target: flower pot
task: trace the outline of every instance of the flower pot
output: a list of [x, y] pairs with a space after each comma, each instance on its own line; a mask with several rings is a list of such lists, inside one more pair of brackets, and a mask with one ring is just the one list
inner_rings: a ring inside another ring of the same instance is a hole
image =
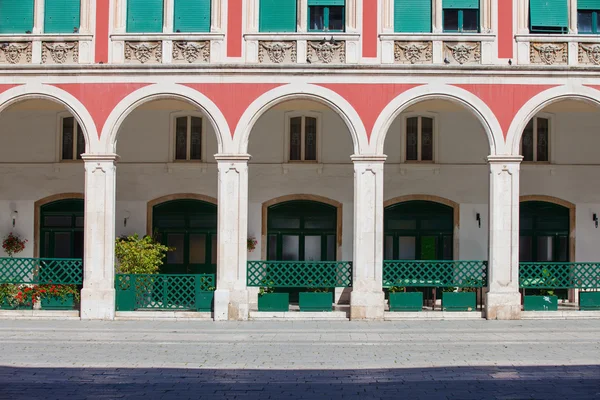
[[197, 311], [204, 312], [208, 312], [212, 311], [213, 302], [214, 296], [214, 291], [208, 291], [206, 292], [200, 292], [196, 294], [197, 298], [196, 299], [196, 303]]
[[289, 312], [289, 293], [265, 293], [258, 296], [258, 311], [281, 312]]
[[524, 311], [558, 311], [558, 296], [538, 295], [526, 296], [524, 298]]
[[422, 311], [423, 303], [423, 292], [398, 292], [396, 293], [389, 293], [389, 305], [390, 311], [394, 311], [401, 312], [403, 311], [416, 312]]
[[442, 311], [476, 311], [476, 292], [442, 292]]
[[579, 296], [580, 298], [580, 310], [585, 311], [596, 310], [600, 310], [600, 291], [596, 292], [580, 292]]
[[70, 310], [74, 309], [74, 299], [72, 294], [61, 297], [41, 297], [41, 310]]
[[311, 312], [321, 312], [332, 311], [333, 293], [328, 292], [324, 293], [306, 292], [300, 292], [299, 295], [299, 303], [300, 311]]

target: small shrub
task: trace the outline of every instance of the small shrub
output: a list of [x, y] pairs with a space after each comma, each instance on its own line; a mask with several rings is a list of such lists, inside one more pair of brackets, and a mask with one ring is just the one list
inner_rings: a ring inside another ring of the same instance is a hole
[[115, 254], [117, 262], [116, 269], [117, 273], [122, 274], [156, 274], [163, 263], [164, 257], [168, 251], [174, 250], [155, 241], [152, 237], [148, 236], [141, 238], [136, 234], [132, 236], [117, 238], [115, 248]]

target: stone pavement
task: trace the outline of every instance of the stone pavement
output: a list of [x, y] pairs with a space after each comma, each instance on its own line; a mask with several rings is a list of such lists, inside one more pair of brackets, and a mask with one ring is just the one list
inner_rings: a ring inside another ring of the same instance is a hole
[[0, 399], [249, 399], [600, 399], [600, 320], [554, 321], [425, 321], [370, 323], [346, 322], [247, 322], [243, 323], [175, 322], [2, 321], [0, 325]]

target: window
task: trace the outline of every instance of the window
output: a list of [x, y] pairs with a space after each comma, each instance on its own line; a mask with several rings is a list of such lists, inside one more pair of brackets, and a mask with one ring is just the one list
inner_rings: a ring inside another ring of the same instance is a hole
[[85, 141], [82, 129], [75, 119], [74, 117], [66, 117], [61, 119], [61, 150], [62, 148], [61, 160], [65, 161], [68, 160], [81, 160], [81, 154], [85, 152]]
[[345, 27], [345, 0], [308, 0], [308, 31], [344, 31]]
[[297, 116], [289, 119], [289, 161], [317, 161], [317, 118], [305, 116]]
[[432, 30], [432, 0], [394, 0], [394, 28], [395, 32], [420, 33], [430, 33]]
[[211, 26], [211, 0], [174, 0], [174, 28], [175, 32], [210, 32]]
[[443, 28], [444, 32], [479, 32], [479, 0], [443, 0]]
[[34, 0], [0, 0], [0, 34], [23, 34], [29, 32], [30, 34], [33, 28], [34, 12]]
[[164, 5], [163, 0], [127, 0], [127, 24], [126, 29], [128, 33], [159, 33], [163, 31], [163, 13]]
[[434, 139], [433, 130], [433, 118], [419, 116], [417, 117], [411, 117], [406, 119], [406, 161], [433, 161], [433, 143]]
[[598, 15], [600, 11], [600, 0], [578, 0], [578, 33], [589, 34], [595, 34], [600, 33], [599, 23], [598, 19]]
[[524, 161], [535, 162], [549, 162], [549, 120], [545, 118], [539, 118], [535, 117], [529, 122], [524, 130], [522, 140], [522, 154], [524, 158]]
[[44, 29], [45, 33], [78, 33], [80, 25], [80, 11], [81, 7], [80, 0], [45, 0], [44, 7]]
[[193, 160], [198, 161], [202, 159], [201, 155], [202, 147], [202, 118], [192, 116], [176, 117], [175, 126], [175, 160], [180, 161]]
[[529, 21], [531, 33], [568, 33], [568, 0], [529, 0], [530, 7], [529, 12], [530, 21]]
[[259, 32], [296, 32], [297, 28], [297, 0], [259, 0]]

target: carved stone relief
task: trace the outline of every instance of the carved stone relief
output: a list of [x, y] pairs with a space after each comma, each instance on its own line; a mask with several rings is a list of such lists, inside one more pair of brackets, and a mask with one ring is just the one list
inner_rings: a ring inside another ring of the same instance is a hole
[[29, 42], [12, 42], [8, 43], [4, 43], [0, 45], [1, 54], [0, 57], [0, 64], [27, 64], [31, 63], [32, 59], [32, 44]]
[[297, 63], [297, 42], [295, 41], [280, 42], [268, 41], [259, 41], [259, 48], [258, 57], [259, 63], [270, 64], [278, 64]]
[[162, 62], [162, 42], [157, 41], [155, 42], [125, 42], [125, 62], [132, 64], [145, 64], [147, 63], [154, 64]]
[[403, 64], [427, 64], [432, 63], [432, 42], [406, 42], [396, 41], [394, 47], [394, 58], [396, 63]]
[[530, 62], [533, 64], [558, 65], [564, 65], [568, 63], [568, 43], [530, 43]]
[[444, 42], [444, 62], [451, 64], [481, 64], [481, 42]]
[[325, 40], [321, 41], [307, 41], [307, 62], [313, 64], [321, 64], [342, 63], [346, 63], [345, 48], [345, 41], [340, 41], [330, 40], [328, 41]]
[[173, 63], [206, 63], [210, 62], [210, 41], [189, 42], [183, 41], [173, 41], [173, 51], [172, 53]]
[[580, 43], [578, 52], [579, 64], [588, 65], [600, 65], [600, 44], [586, 44]]
[[43, 42], [42, 47], [42, 64], [58, 64], [79, 63], [79, 42]]

